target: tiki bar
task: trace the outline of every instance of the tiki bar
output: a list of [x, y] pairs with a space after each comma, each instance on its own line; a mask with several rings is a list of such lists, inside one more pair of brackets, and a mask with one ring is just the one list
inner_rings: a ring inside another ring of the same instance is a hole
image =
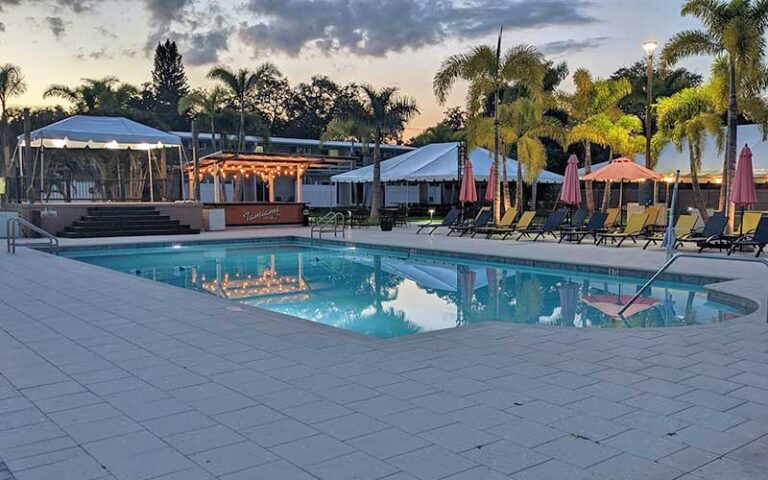
[[[191, 165], [186, 168], [190, 185], [190, 191], [200, 191], [202, 181], [213, 187], [213, 202], [203, 204], [206, 210], [223, 210], [226, 227], [235, 226], [298, 224], [304, 223], [305, 205], [302, 201], [302, 179], [308, 169], [322, 160], [312, 156], [266, 153], [249, 153], [219, 152], [201, 158], [197, 166]], [[195, 181], [195, 167], [197, 171], [197, 181]]]

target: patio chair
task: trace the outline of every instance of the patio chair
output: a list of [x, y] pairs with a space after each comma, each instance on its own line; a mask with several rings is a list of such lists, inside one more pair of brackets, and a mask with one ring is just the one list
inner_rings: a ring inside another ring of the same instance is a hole
[[656, 231], [665, 227], [665, 226], [658, 223], [661, 210], [658, 206], [650, 206], [645, 208], [645, 212], [648, 216], [646, 225], [646, 229], [648, 233], [652, 233]]
[[575, 241], [580, 244], [587, 236], [592, 236], [595, 242], [597, 241], [597, 236], [605, 231], [604, 225], [608, 214], [603, 212], [594, 212], [587, 223], [586, 226], [579, 229], [564, 229], [560, 231], [560, 238], [558, 243], [562, 243], [566, 239], [570, 242]]
[[[680, 215], [677, 220], [674, 226], [674, 230], [677, 238], [691, 233], [695, 228], [698, 218], [694, 215]], [[647, 241], [643, 248], [645, 250], [650, 244], [657, 245], [658, 242], [663, 242], [665, 236], [665, 232], [658, 232], [648, 236]]]
[[727, 254], [730, 255], [738, 248], [747, 246], [756, 248], [756, 253], [755, 257], [759, 257], [768, 243], [768, 217], [761, 217], [757, 226], [753, 233], [741, 236], [730, 244]]
[[728, 217], [721, 213], [714, 213], [708, 220], [702, 230], [698, 231], [694, 231], [686, 235], [683, 235], [677, 238], [677, 242], [674, 248], [678, 248], [688, 243], [694, 243], [698, 245], [700, 254], [706, 248], [721, 248], [728, 245], [723, 242], [723, 236], [728, 223]]
[[739, 231], [740, 234], [747, 235], [754, 232], [757, 228], [760, 221], [763, 216], [764, 212], [753, 212], [745, 212], [742, 218], [742, 222]]
[[461, 213], [460, 209], [454, 207], [449, 211], [441, 221], [430, 221], [430, 222], [418, 225], [417, 234], [418, 234], [424, 229], [430, 229], [429, 235], [433, 234], [438, 228], [445, 227], [449, 227], [454, 225], [459, 219]]
[[595, 245], [600, 245], [601, 243], [605, 243], [609, 240], [617, 243], [616, 248], [621, 247], [625, 240], [629, 239], [633, 241], [633, 243], [637, 243], [637, 239], [643, 232], [647, 224], [648, 217], [647, 213], [637, 213], [630, 216], [626, 226], [623, 230], [615, 232], [598, 234], [598, 239]]
[[608, 229], [613, 228], [616, 224], [619, 218], [620, 214], [620, 208], [608, 208], [605, 213], [606, 213], [606, 217], [604, 227]]
[[580, 208], [573, 214], [570, 223], [566, 223], [561, 226], [561, 231], [570, 230], [580, 230], [584, 228], [586, 223], [589, 216], [589, 211], [585, 208]]
[[486, 238], [488, 238], [499, 229], [503, 229], [505, 230], [511, 228], [519, 211], [515, 208], [509, 208], [504, 214], [497, 225], [478, 228], [473, 231], [472, 236], [473, 238], [478, 233], [486, 235]]
[[450, 230], [447, 236], [449, 236], [455, 232], [460, 232], [459, 236], [463, 237], [465, 235], [474, 231], [474, 229], [485, 227], [492, 218], [492, 210], [488, 207], [483, 207], [480, 211], [475, 219], [471, 223], [467, 224], [456, 225], [449, 227]]
[[494, 228], [486, 229], [487, 233], [486, 238], [491, 238], [495, 235], [503, 235], [502, 239], [505, 239], [519, 230], [529, 228], [536, 216], [536, 211], [526, 211], [528, 212], [523, 212], [516, 224], [501, 228]]
[[542, 225], [530, 227], [522, 230], [518, 230], [519, 236], [515, 239], [518, 241], [525, 237], [530, 238], [531, 234], [536, 236], [532, 240], [535, 241], [547, 234], [550, 234], [556, 238], [555, 232], [559, 230], [561, 225], [567, 214], [567, 209], [558, 209], [550, 214], [550, 215]]

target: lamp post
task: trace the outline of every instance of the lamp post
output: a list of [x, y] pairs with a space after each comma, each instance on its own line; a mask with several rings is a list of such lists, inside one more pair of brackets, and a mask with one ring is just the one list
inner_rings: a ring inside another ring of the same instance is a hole
[[[656, 41], [650, 40], [643, 43], [643, 48], [646, 53], [647, 61], [647, 68], [646, 72], [647, 80], [647, 99], [645, 125], [646, 138], [645, 157], [645, 167], [651, 170], [653, 164], [652, 159], [651, 144], [652, 122], [653, 81], [653, 68], [654, 52], [659, 44]], [[644, 187], [643, 203], [647, 203], [651, 199], [655, 204], [657, 200], [657, 191], [655, 181], [649, 185], [653, 190], [652, 195], [648, 196], [648, 187]]]

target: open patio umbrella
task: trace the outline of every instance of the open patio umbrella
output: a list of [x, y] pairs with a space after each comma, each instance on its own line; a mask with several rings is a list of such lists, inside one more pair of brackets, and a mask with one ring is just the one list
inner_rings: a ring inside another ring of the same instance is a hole
[[602, 181], [616, 181], [621, 182], [620, 187], [619, 208], [622, 209], [623, 205], [623, 181], [637, 182], [649, 180], [658, 181], [662, 179], [661, 175], [636, 163], [629, 158], [623, 157], [614, 160], [609, 164], [602, 168], [582, 177], [581, 180]]
[[459, 196], [459, 200], [462, 204], [467, 203], [472, 203], [477, 202], [478, 198], [474, 177], [472, 164], [470, 160], [467, 160], [465, 164], [463, 176]]
[[[619, 310], [633, 297], [630, 295], [596, 294], [583, 297], [582, 301], [584, 304], [599, 310], [613, 319], [620, 319]], [[660, 302], [650, 297], [639, 297], [624, 313], [624, 318], [629, 318], [634, 315], [654, 307]]]
[[495, 169], [493, 163], [490, 169], [488, 183], [484, 199], [487, 201], [492, 202], [494, 201], [496, 184], [495, 177]]
[[731, 196], [731, 201], [741, 209], [742, 220], [739, 232], [743, 234], [743, 220], [745, 207], [753, 205], [757, 202], [757, 196], [753, 172], [752, 153], [748, 145], [745, 145], [740, 154], [736, 169]]

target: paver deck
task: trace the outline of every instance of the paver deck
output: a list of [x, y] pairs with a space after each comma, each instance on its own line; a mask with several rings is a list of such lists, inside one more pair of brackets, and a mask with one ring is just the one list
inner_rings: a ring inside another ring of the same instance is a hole
[[[768, 325], [766, 321], [766, 272], [752, 265], [683, 261], [677, 271], [734, 278], [715, 288], [753, 299], [761, 307], [744, 318], [704, 326], [641, 330], [586, 330], [490, 323], [385, 340], [379, 340], [244, 306], [234, 311], [228, 301], [22, 248], [16, 256], [0, 255], [0, 458], [8, 470], [0, 469], [0, 478], [32, 479], [227, 479], [389, 479], [632, 480], [636, 479], [739, 480], [768, 478]], [[654, 269], [663, 261], [663, 254], [632, 247], [619, 249], [416, 236], [410, 232], [379, 233], [372, 229], [351, 232], [351, 241], [462, 251], [473, 250], [497, 255]], [[307, 234], [306, 229], [239, 230], [190, 238], [194, 240]], [[63, 245], [158, 241], [154, 239], [64, 240]]]

